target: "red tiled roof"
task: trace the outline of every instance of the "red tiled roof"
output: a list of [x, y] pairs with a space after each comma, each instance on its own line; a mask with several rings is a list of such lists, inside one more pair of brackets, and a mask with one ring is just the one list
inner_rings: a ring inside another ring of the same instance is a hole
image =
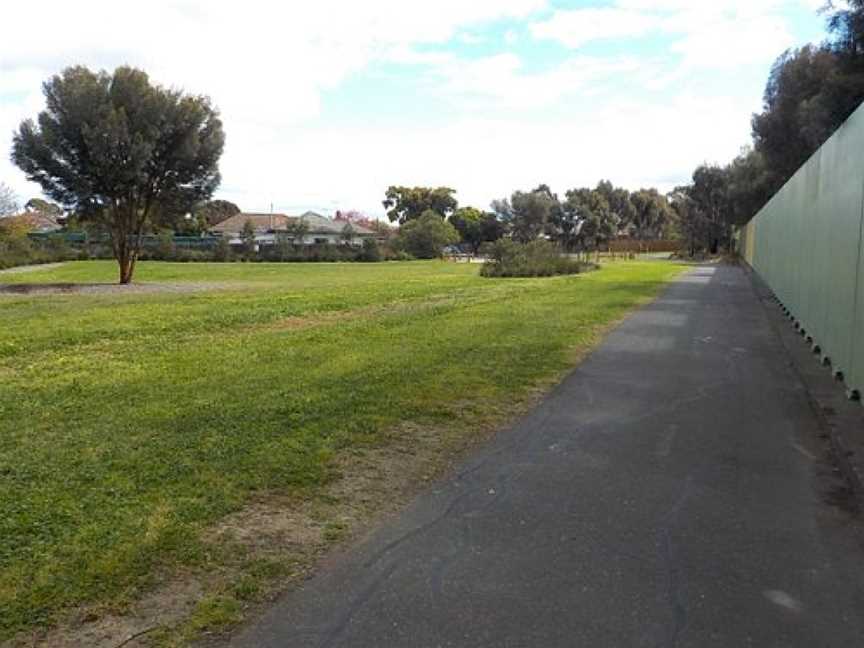
[[212, 231], [220, 233], [237, 233], [241, 232], [247, 221], [251, 221], [254, 228], [257, 233], [264, 233], [271, 230], [284, 229], [290, 217], [284, 214], [241, 213], [230, 217], [212, 227]]

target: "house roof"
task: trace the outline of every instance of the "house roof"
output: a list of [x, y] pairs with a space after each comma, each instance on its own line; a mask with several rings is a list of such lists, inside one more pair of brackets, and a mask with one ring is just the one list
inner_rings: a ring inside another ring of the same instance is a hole
[[[348, 223], [347, 221], [337, 221], [320, 215], [314, 212], [308, 211], [296, 218], [304, 219], [309, 226], [310, 233], [324, 233], [341, 234]], [[350, 223], [355, 234], [360, 235], [371, 235], [375, 233], [372, 230], [355, 223]]]
[[247, 221], [251, 221], [256, 233], [261, 233], [278, 229], [284, 229], [289, 217], [285, 214], [239, 213], [224, 220], [213, 226], [211, 230], [218, 233], [237, 233], [241, 232]]
[[2, 218], [3, 223], [13, 226], [25, 226], [29, 232], [53, 232], [62, 229], [62, 225], [60, 225], [55, 217], [38, 211], [30, 211], [15, 215]]
[[[246, 222], [251, 221], [256, 233], [262, 233], [285, 230], [288, 224], [302, 219], [308, 224], [308, 234], [341, 234], [346, 223], [333, 220], [311, 211], [308, 211], [299, 216], [291, 216], [284, 214], [241, 213], [230, 217], [212, 227], [211, 231], [218, 233], [237, 234], [241, 232]], [[351, 224], [356, 235], [369, 235], [374, 234], [371, 230], [356, 224]]]

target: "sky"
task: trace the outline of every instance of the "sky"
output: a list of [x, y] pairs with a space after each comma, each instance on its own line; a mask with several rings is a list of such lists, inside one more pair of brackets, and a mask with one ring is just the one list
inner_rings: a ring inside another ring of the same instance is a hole
[[759, 110], [770, 65], [785, 49], [824, 39], [824, 17], [816, 13], [825, 0], [353, 0], [224, 1], [220, 0], [43, 0], [3, 6], [5, 28], [0, 50], [0, 178], [14, 188], [22, 202], [41, 193], [9, 160], [12, 134], [23, 118], [34, 118], [43, 107], [41, 83], [71, 64], [106, 70], [126, 63], [146, 70], [157, 83], [210, 97], [221, 113], [227, 140], [220, 166], [223, 180], [215, 196], [236, 202], [244, 211], [360, 210], [379, 217], [388, 185], [450, 186], [462, 204], [486, 208], [492, 200], [545, 183], [560, 193], [606, 179], [631, 189], [654, 186], [666, 191], [685, 181], [700, 162], [728, 162], [750, 139], [750, 115]]

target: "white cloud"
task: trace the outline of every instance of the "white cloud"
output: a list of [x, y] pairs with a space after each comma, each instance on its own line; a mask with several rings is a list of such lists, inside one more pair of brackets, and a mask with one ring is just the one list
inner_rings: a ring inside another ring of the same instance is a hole
[[594, 40], [603, 40], [644, 35], [660, 27], [661, 20], [656, 16], [644, 12], [621, 8], [610, 7], [573, 10], [555, 11], [549, 19], [532, 25], [531, 32], [537, 38], [556, 40], [568, 47], [576, 49]]
[[639, 63], [627, 58], [607, 59], [583, 56], [571, 57], [542, 71], [526, 71], [521, 58], [512, 53], [508, 52], [469, 61], [451, 58], [437, 65], [435, 72], [443, 81], [436, 89], [447, 100], [471, 108], [497, 114], [507, 110], [523, 110], [553, 107], [566, 97], [585, 96], [598, 93], [612, 81], [641, 69]]
[[682, 57], [684, 70], [715, 68], [727, 69], [773, 61], [786, 49], [795, 43], [783, 19], [772, 15], [765, 15], [746, 20], [719, 20], [697, 31], [690, 32], [671, 45], [671, 50]]
[[794, 42], [780, 10], [785, 6], [811, 0], [715, 0], [711, 2], [695, 2], [691, 0], [617, 0], [615, 6], [601, 9], [580, 9], [556, 11], [548, 19], [532, 24], [531, 31], [536, 38], [554, 40], [570, 48], [580, 48], [591, 42], [659, 34], [673, 39], [669, 51], [678, 56], [684, 70], [706, 67], [717, 68], [732, 68], [748, 63], [752, 64], [772, 60]]

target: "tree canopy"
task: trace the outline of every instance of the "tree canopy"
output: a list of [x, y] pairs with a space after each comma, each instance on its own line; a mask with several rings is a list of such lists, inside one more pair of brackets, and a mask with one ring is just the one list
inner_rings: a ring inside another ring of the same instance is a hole
[[46, 195], [85, 219], [103, 225], [110, 235], [114, 254], [120, 267], [120, 283], [131, 282], [144, 233], [164, 220], [191, 210], [194, 205], [209, 198], [220, 182], [218, 164], [225, 142], [220, 118], [207, 97], [189, 95], [152, 84], [144, 71], [122, 66], [112, 72], [95, 72], [80, 66], [66, 69], [43, 84], [47, 108], [35, 120], [25, 120], [14, 135], [12, 158], [30, 180], [39, 183]]
[[655, 188], [641, 189], [632, 193], [630, 199], [632, 204], [633, 212], [631, 225], [633, 236], [639, 240], [656, 239], [661, 237], [664, 229], [670, 220], [672, 213], [671, 209], [665, 196], [660, 194]]
[[493, 201], [492, 208], [499, 218], [508, 228], [513, 239], [519, 242], [527, 243], [540, 237], [547, 229], [554, 204], [553, 199], [546, 190], [535, 190], [527, 192], [515, 191], [509, 199]]
[[756, 149], [765, 159], [773, 173], [769, 180], [773, 191], [778, 190], [848, 116], [852, 108], [845, 99], [838, 98], [831, 87], [837, 83], [838, 57], [831, 49], [809, 45], [800, 49], [785, 52], [773, 66], [765, 90], [763, 111], [752, 118], [753, 141]]
[[617, 232], [617, 221], [603, 192], [598, 189], [581, 188], [570, 190], [566, 193], [566, 201], [564, 205], [564, 210], [568, 215], [568, 223], [574, 224], [574, 230], [569, 236], [569, 243], [566, 247], [571, 250], [575, 244], [583, 250], [592, 249], [598, 249], [603, 243], [613, 239]]
[[485, 212], [473, 207], [464, 207], [456, 210], [451, 216], [449, 220], [464, 241], [471, 249], [473, 253], [477, 254], [484, 243], [496, 241], [503, 236], [505, 232], [503, 223], [500, 222], [494, 213]]
[[427, 211], [433, 211], [443, 218], [447, 217], [458, 208], [458, 202], [454, 196], [456, 190], [445, 187], [432, 188], [428, 187], [415, 187], [391, 186], [386, 190], [385, 199], [382, 203], [391, 222], [397, 222], [401, 225], [419, 217]]
[[598, 183], [596, 190], [606, 200], [613, 219], [619, 230], [626, 230], [629, 225], [632, 224], [635, 218], [635, 208], [631, 196], [631, 192], [624, 188], [616, 187], [609, 180], [603, 180]]
[[691, 253], [702, 251], [716, 252], [721, 247], [731, 249], [733, 228], [747, 223], [769, 199], [771, 194], [771, 184], [768, 167], [762, 154], [751, 148], [745, 148], [732, 162], [724, 166], [703, 164], [695, 170], [690, 184], [678, 188], [669, 195], [677, 218], [677, 226]]
[[810, 45], [784, 52], [773, 66], [766, 85], [763, 110], [753, 118], [753, 137], [756, 150], [763, 155], [770, 174], [771, 193], [779, 189], [815, 150], [819, 148], [864, 100], [864, 0], [848, 0], [842, 3], [826, 2], [829, 39], [821, 45]]
[[401, 226], [397, 240], [397, 246], [416, 258], [427, 259], [437, 258], [441, 256], [445, 246], [454, 244], [459, 241], [459, 235], [455, 228], [438, 213], [432, 210], [426, 210], [419, 218], [413, 219]]

